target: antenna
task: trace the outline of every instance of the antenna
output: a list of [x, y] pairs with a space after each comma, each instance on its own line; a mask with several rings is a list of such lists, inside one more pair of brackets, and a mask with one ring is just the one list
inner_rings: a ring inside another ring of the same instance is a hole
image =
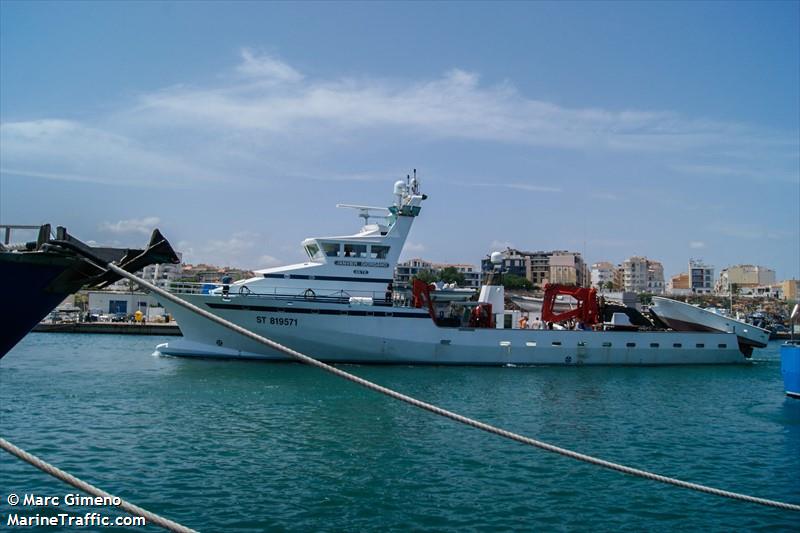
[[359, 211], [358, 216], [364, 219], [364, 224], [367, 225], [370, 218], [387, 218], [390, 213], [387, 208], [358, 205], [348, 204], [337, 204], [336, 208], [351, 208]]

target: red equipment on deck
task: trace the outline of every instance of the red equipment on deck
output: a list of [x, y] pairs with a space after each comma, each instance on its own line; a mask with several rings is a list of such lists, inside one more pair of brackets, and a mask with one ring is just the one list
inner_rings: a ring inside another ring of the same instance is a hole
[[435, 314], [430, 293], [431, 292], [431, 288], [429, 284], [415, 278], [412, 285], [412, 295], [413, 299], [412, 303], [413, 307], [418, 308], [427, 307], [431, 318], [435, 320]]
[[[546, 284], [541, 313], [542, 320], [546, 322], [562, 322], [571, 319], [576, 319], [582, 321], [587, 327], [599, 323], [599, 313], [596, 289], [562, 285], [558, 284]], [[578, 303], [576, 308], [565, 312], [556, 314], [554, 311], [555, 300], [558, 295], [567, 295], [576, 299]]]

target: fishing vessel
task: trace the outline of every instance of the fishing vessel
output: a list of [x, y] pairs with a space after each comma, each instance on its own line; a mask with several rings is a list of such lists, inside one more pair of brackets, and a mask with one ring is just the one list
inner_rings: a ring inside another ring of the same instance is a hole
[[[68, 234], [66, 228], [58, 226], [53, 237], [49, 223], [41, 226], [5, 226], [6, 234], [5, 242], [0, 245], [0, 276], [5, 282], [3, 303], [0, 307], [0, 359], [14, 346], [38, 323], [69, 295], [83, 288], [95, 287], [100, 288], [117, 281], [120, 277], [107, 269], [106, 265], [111, 262], [130, 272], [137, 271], [153, 263], [179, 262], [178, 257], [157, 229], [153, 231], [150, 242], [146, 249], [130, 249], [90, 246]], [[9, 242], [10, 230], [15, 228], [39, 229], [36, 241], [13, 244]]]
[[[504, 310], [504, 288], [500, 285], [484, 285], [477, 301], [437, 299], [431, 286], [415, 281], [412, 299], [399, 299], [392, 285], [393, 271], [414, 221], [420, 215], [424, 199], [416, 176], [394, 183], [394, 203], [387, 208], [345, 204], [338, 206], [357, 210], [364, 223], [359, 231], [351, 235], [308, 238], [302, 244], [308, 259], [302, 263], [256, 271], [254, 278], [218, 285], [184, 284], [173, 286], [172, 292], [183, 299], [240, 326], [323, 361], [343, 363], [469, 365], [596, 365], [730, 364], [746, 362], [750, 353], [741, 351], [736, 334], [724, 332], [679, 332], [643, 327], [600, 324], [595, 302], [582, 293], [576, 308], [565, 313], [549, 315], [563, 324], [568, 320], [579, 323], [584, 329], [522, 329], [516, 319], [519, 312]], [[171, 356], [287, 360], [286, 356], [171, 303], [162, 302], [178, 322], [185, 337], [156, 346], [159, 353]]]

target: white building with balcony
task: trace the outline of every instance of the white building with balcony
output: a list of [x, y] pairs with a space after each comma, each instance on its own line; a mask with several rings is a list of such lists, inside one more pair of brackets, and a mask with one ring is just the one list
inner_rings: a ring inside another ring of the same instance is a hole
[[711, 294], [714, 289], [714, 267], [706, 264], [701, 260], [697, 259], [689, 259], [689, 287], [693, 294]]

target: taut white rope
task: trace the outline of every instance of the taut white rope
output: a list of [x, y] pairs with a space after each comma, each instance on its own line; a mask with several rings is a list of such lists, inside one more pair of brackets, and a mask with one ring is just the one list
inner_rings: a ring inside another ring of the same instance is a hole
[[226, 328], [271, 348], [282, 352], [301, 362], [311, 365], [372, 390], [430, 412], [475, 428], [519, 442], [581, 461], [631, 475], [701, 492], [771, 507], [800, 512], [800, 505], [762, 498], [724, 490], [661, 475], [616, 463], [563, 448], [490, 425], [441, 408], [374, 383], [317, 360], [239, 326], [194, 305], [110, 263], [108, 267], [117, 274], [166, 299], [198, 314]]
[[[77, 478], [62, 470], [17, 447], [4, 439], [0, 437], [0, 448], [30, 464], [50, 475], [76, 488], [94, 496], [106, 498], [115, 498], [113, 495]], [[179, 533], [197, 533], [196, 531], [171, 520], [167, 519], [124, 500], [120, 499], [119, 508], [132, 515], [146, 518], [148, 524], [157, 525], [165, 529]]]

